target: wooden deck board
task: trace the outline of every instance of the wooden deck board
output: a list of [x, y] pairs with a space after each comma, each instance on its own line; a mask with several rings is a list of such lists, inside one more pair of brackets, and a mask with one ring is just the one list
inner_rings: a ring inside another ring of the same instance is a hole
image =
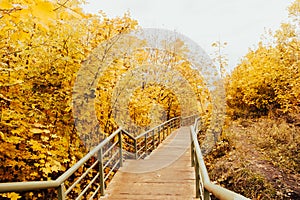
[[106, 195], [100, 199], [116, 200], [120, 199], [137, 199], [141, 200], [170, 199], [186, 200], [195, 199], [195, 182], [194, 171], [191, 165], [189, 146], [190, 142], [190, 136], [188, 127], [182, 127], [170, 136], [149, 156], [144, 160], [126, 160], [123, 167], [118, 171], [106, 190]]

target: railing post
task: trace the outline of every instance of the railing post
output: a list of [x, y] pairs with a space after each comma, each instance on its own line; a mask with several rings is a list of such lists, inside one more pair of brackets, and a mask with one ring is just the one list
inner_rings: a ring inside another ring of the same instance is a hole
[[159, 141], [159, 145], [161, 142], [161, 138], [160, 127], [158, 127], [158, 133]]
[[137, 143], [137, 139], [134, 140], [135, 156], [135, 159], [138, 159], [138, 154]]
[[168, 136], [169, 132], [169, 124], [167, 124], [166, 129], [166, 138]]
[[199, 164], [196, 156], [195, 160], [196, 158], [195, 167], [195, 174], [196, 188], [196, 198], [200, 198], [200, 189], [199, 184], [200, 184], [199, 169]]
[[162, 130], [163, 140], [165, 140], [165, 128], [163, 124], [162, 126]]
[[147, 145], [147, 134], [145, 134], [145, 153], [147, 156], [147, 150], [148, 152], [147, 148], [148, 150]]
[[210, 193], [209, 191], [204, 188], [204, 200], [211, 200]]
[[100, 183], [100, 192], [101, 196], [104, 196], [105, 195], [104, 191], [105, 187], [104, 178], [103, 160], [103, 152], [102, 148], [100, 148], [98, 156], [99, 163], [99, 167]]
[[195, 157], [194, 144], [192, 140], [191, 143], [191, 166], [194, 167], [195, 165]]
[[153, 128], [152, 132], [152, 136], [153, 142], [152, 140], [153, 144], [152, 142], [153, 146], [153, 151], [155, 148], [155, 130]]
[[119, 144], [119, 149], [120, 163], [120, 167], [124, 166], [123, 165], [123, 152], [122, 147], [123, 149], [122, 144], [122, 132], [121, 130], [118, 134]]
[[65, 200], [66, 199], [65, 196], [66, 198], [65, 191], [65, 187], [63, 182], [57, 189], [58, 193], [58, 200]]
[[165, 129], [165, 139], [168, 135], [168, 130], [169, 126], [170, 125], [166, 124]]

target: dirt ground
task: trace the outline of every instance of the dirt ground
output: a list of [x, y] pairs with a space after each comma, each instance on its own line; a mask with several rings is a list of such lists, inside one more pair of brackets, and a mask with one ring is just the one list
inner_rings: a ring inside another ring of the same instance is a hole
[[[281, 165], [277, 165], [276, 161], [272, 160], [267, 150], [263, 149], [258, 143], [263, 143], [264, 138], [268, 143], [268, 137], [263, 135], [264, 133], [259, 131], [253, 132], [258, 129], [256, 124], [248, 123], [239, 123], [233, 123], [228, 127], [229, 136], [222, 139], [211, 153], [205, 156], [207, 166], [211, 179], [221, 185], [229, 189], [231, 189], [248, 197], [254, 199], [277, 199], [296, 200], [300, 199], [300, 176], [297, 172], [299, 169], [299, 163], [296, 163], [296, 170], [291, 170]], [[281, 156], [280, 151], [277, 156]]]

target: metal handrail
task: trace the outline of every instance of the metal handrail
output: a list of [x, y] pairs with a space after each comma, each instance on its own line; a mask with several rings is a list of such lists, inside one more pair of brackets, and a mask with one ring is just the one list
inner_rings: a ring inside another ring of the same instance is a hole
[[[22, 182], [4, 183], [0, 183], [0, 192], [2, 193], [6, 192], [27, 191], [52, 188], [57, 188], [58, 192], [58, 198], [61, 199], [65, 199], [66, 191], [64, 184], [64, 182], [82, 166], [92, 157], [98, 152], [101, 151], [104, 146], [105, 145], [118, 134], [120, 134], [122, 130], [120, 127], [118, 130], [117, 130], [112, 134], [104, 140], [87, 154], [74, 165], [59, 177], [55, 180], [45, 181], [36, 181]], [[74, 186], [69, 186], [72, 187]]]
[[[142, 152], [143, 155], [148, 153], [147, 145], [148, 141], [145, 141], [145, 152], [142, 151], [142, 149], [138, 149], [138, 140], [145, 136], [147, 140], [147, 135], [152, 132], [152, 139], [153, 149], [156, 147], [155, 144], [158, 144], [170, 134], [172, 128], [176, 127], [177, 128], [181, 126], [183, 121], [190, 121], [196, 117], [195, 116], [191, 116], [184, 118], [180, 117], [176, 117], [169, 120], [135, 137], [126, 131], [120, 128], [114, 132], [108, 137], [105, 139], [81, 159], [73, 166], [65, 172], [59, 177], [56, 180], [44, 181], [12, 182], [13, 183], [0, 183], [0, 193], [11, 192], [30, 191], [43, 189], [56, 188], [58, 195], [58, 200], [65, 200], [67, 195], [75, 186], [80, 181], [75, 181], [70, 187], [66, 189], [64, 182], [72, 175], [82, 166], [90, 159], [97, 154], [98, 160], [92, 166], [94, 166], [99, 163], [99, 172], [93, 178], [92, 183], [100, 176], [100, 184], [94, 192], [93, 196], [100, 190], [101, 195], [104, 196], [105, 181], [110, 173], [104, 177], [104, 169], [107, 165], [103, 163], [103, 158], [105, 154], [114, 148], [108, 148], [105, 153], [103, 150], [104, 146], [110, 142], [114, 138], [118, 135], [118, 139], [117, 143], [119, 146], [119, 153], [120, 157], [118, 162], [114, 164], [113, 169], [110, 170], [110, 172], [115, 169], [117, 165], [122, 166], [123, 160], [123, 155], [122, 144], [125, 140], [122, 140], [122, 134], [127, 136], [134, 141], [135, 152], [135, 159], [139, 159], [139, 152]], [[79, 195], [78, 199], [86, 192], [88, 187], [92, 185], [91, 182]], [[83, 179], [88, 173], [83, 173], [79, 179]], [[154, 140], [158, 134], [158, 142]], [[163, 138], [161, 138], [161, 131], [163, 134]], [[167, 128], [166, 134], [165, 132], [165, 128]], [[112, 159], [108, 160], [111, 161]]]
[[180, 117], [176, 117], [174, 118], [173, 118], [165, 122], [163, 122], [163, 123], [148, 130], [143, 133], [142, 133], [135, 137], [135, 139], [138, 139], [144, 136], [154, 130], [159, 128], [160, 127], [164, 126], [164, 125], [169, 123], [175, 120], [180, 119]]
[[221, 200], [249, 200], [249, 199], [241, 195], [222, 187], [211, 182], [204, 161], [198, 140], [197, 136], [198, 130], [198, 124], [200, 120], [200, 118], [196, 118], [195, 121], [194, 125], [190, 126], [191, 132], [191, 151], [192, 165], [195, 169], [196, 187], [196, 198], [200, 198], [202, 200], [210, 200], [210, 196], [209, 192], [211, 193], [217, 198]]
[[134, 142], [135, 150], [135, 159], [138, 159], [143, 158], [148, 155], [148, 153], [152, 152], [170, 133], [172, 128], [179, 128], [181, 124], [181, 117], [175, 117], [159, 125], [154, 127], [139, 135], [135, 137], [135, 144]]

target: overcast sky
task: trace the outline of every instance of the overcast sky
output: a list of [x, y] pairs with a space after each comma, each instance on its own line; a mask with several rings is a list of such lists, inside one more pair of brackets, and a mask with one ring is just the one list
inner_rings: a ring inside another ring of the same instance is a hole
[[231, 69], [237, 65], [242, 57], [246, 54], [249, 48], [255, 48], [266, 28], [274, 30], [278, 29], [281, 23], [287, 20], [287, 8], [294, 0], [86, 0], [89, 4], [84, 6], [85, 11], [95, 13], [102, 9], [109, 17], [122, 16], [126, 11], [130, 11], [132, 18], [138, 20], [139, 24], [142, 28], [163, 28], [173, 30], [185, 35], [196, 42], [211, 56], [215, 49], [210, 45], [214, 42], [219, 40], [228, 43], [225, 54], [228, 54], [229, 62], [229, 68]]

